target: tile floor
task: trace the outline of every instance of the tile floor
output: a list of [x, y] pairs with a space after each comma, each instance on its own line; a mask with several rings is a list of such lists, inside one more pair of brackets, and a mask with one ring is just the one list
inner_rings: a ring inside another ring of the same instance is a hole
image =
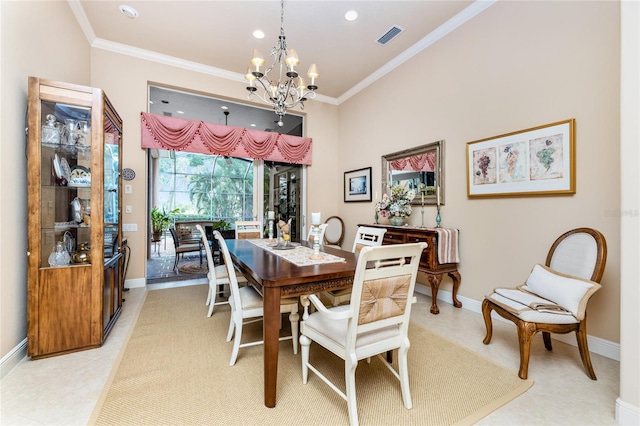
[[[24, 359], [0, 381], [1, 393], [0, 425], [86, 425], [105, 385], [118, 354], [136, 318], [146, 291], [180, 285], [192, 285], [198, 281], [181, 281], [149, 285], [145, 288], [135, 288], [125, 293], [126, 300], [122, 314], [102, 348], [34, 361]], [[619, 362], [592, 353], [592, 361], [598, 380], [593, 382], [584, 373], [577, 348], [554, 340], [554, 352], [547, 352], [539, 335], [535, 343], [528, 376], [536, 382], [527, 392], [482, 419], [478, 425], [615, 425], [614, 412], [619, 390]], [[439, 303], [440, 315], [429, 314], [430, 297], [419, 294], [412, 312], [413, 320], [493, 361], [517, 372], [519, 359], [513, 324], [495, 321], [492, 344], [486, 346], [481, 343], [485, 332], [481, 314], [463, 309], [456, 309], [444, 302]], [[206, 308], [203, 302], [202, 311], [206, 316]]]

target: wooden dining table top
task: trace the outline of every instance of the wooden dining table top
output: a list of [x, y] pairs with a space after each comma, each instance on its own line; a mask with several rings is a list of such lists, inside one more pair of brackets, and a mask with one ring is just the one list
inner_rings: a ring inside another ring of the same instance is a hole
[[[264, 287], [288, 287], [334, 279], [353, 278], [357, 262], [357, 255], [351, 252], [327, 246], [321, 246], [319, 251], [343, 258], [344, 262], [325, 263], [312, 265], [299, 266], [247, 240], [238, 239], [226, 241], [229, 250], [236, 264], [249, 280], [260, 289]], [[295, 242], [312, 249], [312, 244], [305, 241]], [[297, 294], [307, 294], [315, 292], [307, 289]], [[286, 295], [293, 295], [290, 291], [286, 291]]]

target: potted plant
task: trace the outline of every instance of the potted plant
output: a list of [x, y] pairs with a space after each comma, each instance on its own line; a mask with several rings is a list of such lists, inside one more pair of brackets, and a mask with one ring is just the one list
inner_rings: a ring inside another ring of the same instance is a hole
[[[157, 206], [154, 206], [151, 211], [151, 219], [152, 227], [153, 241], [160, 241], [162, 233], [167, 229], [171, 222], [170, 213], [165, 212], [167, 211], [163, 208], [161, 211]], [[175, 213], [177, 209], [171, 212], [171, 213]]]

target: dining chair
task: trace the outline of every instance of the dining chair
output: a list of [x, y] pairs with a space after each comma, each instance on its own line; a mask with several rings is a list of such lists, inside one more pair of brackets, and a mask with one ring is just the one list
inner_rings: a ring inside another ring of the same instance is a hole
[[[209, 289], [205, 305], [209, 307], [207, 317], [211, 317], [215, 306], [229, 303], [229, 300], [217, 302], [216, 301], [218, 295], [223, 295], [225, 284], [228, 288], [230, 284], [226, 265], [215, 265], [211, 247], [205, 231], [199, 223], [195, 227], [200, 233], [205, 250], [208, 267], [208, 272], [207, 276], [209, 284]], [[234, 268], [236, 279], [239, 284], [246, 284], [247, 280], [245, 276]]]
[[[320, 244], [323, 245], [324, 243], [324, 236], [328, 225], [325, 223], [319, 225], [319, 234], [318, 239]], [[313, 244], [315, 237], [313, 233], [314, 228], [313, 225], [310, 225], [309, 230], [307, 234], [307, 241]]]
[[263, 238], [263, 230], [261, 221], [235, 221], [235, 239], [256, 239]]
[[[384, 228], [377, 228], [361, 226], [357, 230], [352, 249], [353, 253], [359, 254], [362, 248], [369, 246], [374, 247], [382, 245], [384, 234], [388, 231]], [[330, 306], [337, 306], [349, 301], [351, 296], [351, 289], [349, 288], [329, 291], [324, 291], [320, 293], [320, 297]]]
[[340, 217], [336, 216], [331, 216], [324, 221], [327, 225], [325, 232], [325, 240], [327, 245], [332, 246], [337, 248], [341, 248], [343, 242], [344, 236], [344, 222]]
[[603, 234], [593, 228], [578, 228], [566, 232], [556, 239], [549, 251], [544, 265], [535, 265], [525, 283], [515, 288], [497, 288], [483, 300], [482, 311], [486, 329], [486, 336], [482, 343], [489, 344], [492, 337], [492, 311], [515, 324], [517, 328], [520, 358], [519, 378], [527, 379], [531, 344], [536, 333], [542, 332], [544, 345], [548, 352], [552, 350], [550, 333], [565, 333], [575, 332], [579, 351], [583, 365], [589, 377], [593, 380], [597, 379], [591, 363], [586, 330], [586, 314], [587, 302], [594, 293], [601, 288], [600, 282], [605, 268], [607, 252], [606, 240]]
[[[408, 334], [412, 302], [415, 302], [414, 291], [420, 258], [426, 242], [362, 248], [355, 271], [350, 305], [327, 308], [316, 295], [310, 295], [309, 299], [316, 309], [301, 325], [302, 380], [307, 385], [309, 369], [327, 384], [347, 402], [350, 425], [358, 425], [355, 374], [359, 359], [367, 359], [376, 355], [399, 381], [404, 405], [408, 409], [412, 408], [407, 361], [407, 355], [410, 345]], [[313, 341], [344, 360], [345, 388], [344, 393], [310, 362], [310, 346]], [[381, 355], [398, 348], [398, 371]]]
[[169, 228], [174, 243], [175, 253], [175, 258], [173, 270], [175, 271], [177, 269], [179, 261], [179, 257], [185, 253], [198, 252], [200, 257], [200, 262], [202, 265], [202, 251], [204, 248], [200, 241], [191, 242], [187, 243], [182, 243], [174, 227]]
[[[233, 338], [233, 347], [229, 365], [235, 365], [240, 348], [263, 344], [263, 340], [241, 343], [243, 324], [260, 321], [264, 315], [263, 298], [252, 286], [239, 287], [236, 276], [233, 272], [233, 262], [226, 243], [218, 231], [214, 231], [214, 236], [219, 244], [230, 281], [231, 294], [229, 298], [229, 303], [231, 307], [231, 317], [226, 341], [230, 342]], [[294, 355], [298, 353], [298, 333], [299, 329], [298, 298], [282, 298], [280, 302], [280, 313], [289, 313], [289, 318], [291, 325], [291, 336], [280, 337], [280, 341], [292, 339]]]

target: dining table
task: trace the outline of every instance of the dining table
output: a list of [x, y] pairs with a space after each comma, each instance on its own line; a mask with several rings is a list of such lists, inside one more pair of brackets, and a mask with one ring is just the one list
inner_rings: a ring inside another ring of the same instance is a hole
[[[303, 296], [324, 291], [352, 287], [357, 261], [357, 255], [349, 251], [322, 245], [319, 250], [320, 254], [325, 260], [316, 261], [304, 259], [304, 265], [288, 260], [271, 245], [265, 245], [266, 239], [259, 241], [230, 239], [226, 241], [232, 260], [238, 269], [244, 274], [248, 281], [263, 297], [264, 385], [264, 405], [272, 409], [276, 404], [278, 357], [280, 326], [280, 298]], [[292, 243], [301, 246], [297, 253], [313, 253], [312, 244], [305, 241]]]

